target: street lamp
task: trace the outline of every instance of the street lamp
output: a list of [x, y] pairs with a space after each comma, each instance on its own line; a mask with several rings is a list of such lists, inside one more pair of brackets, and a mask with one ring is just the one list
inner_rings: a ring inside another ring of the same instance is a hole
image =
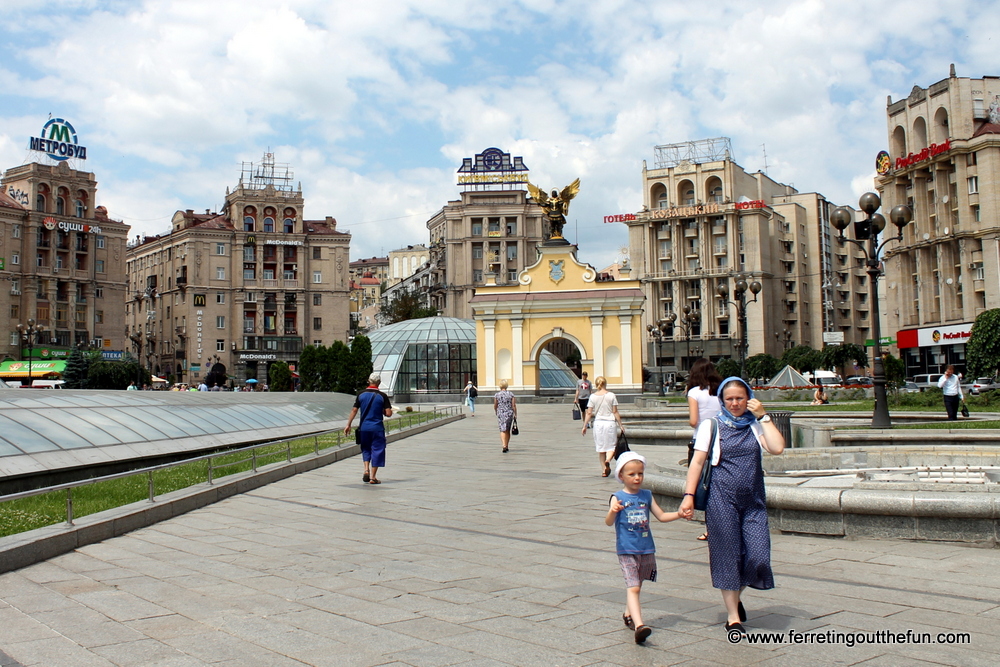
[[672, 312], [667, 316], [667, 321], [671, 326], [676, 322], [684, 331], [686, 346], [686, 351], [685, 362], [690, 356], [690, 338], [693, 325], [701, 321], [701, 312], [697, 309], [693, 309], [689, 306], [684, 306], [682, 310], [683, 315], [678, 319], [676, 313]]
[[128, 336], [136, 350], [136, 357], [137, 373], [136, 386], [137, 388], [143, 383], [141, 382], [142, 358], [143, 336], [141, 332], [135, 332]]
[[[864, 252], [869, 279], [871, 307], [874, 312], [872, 329], [874, 345], [873, 378], [875, 405], [871, 427], [876, 428], [892, 428], [888, 407], [886, 391], [886, 380], [882, 358], [878, 292], [877, 282], [881, 272], [879, 256], [889, 241], [903, 241], [903, 229], [913, 218], [912, 210], [906, 205], [895, 206], [889, 214], [891, 222], [897, 227], [898, 235], [878, 243], [878, 236], [886, 226], [886, 220], [884, 216], [876, 212], [881, 205], [879, 195], [869, 192], [860, 197], [859, 206], [866, 216], [864, 220], [855, 220], [855, 213], [850, 207], [837, 207], [830, 216], [831, 224], [838, 230], [840, 243], [849, 242], [858, 246]], [[853, 222], [855, 239], [846, 238], [843, 231]]]
[[28, 326], [26, 327], [22, 324], [17, 324], [17, 329], [22, 342], [28, 346], [28, 385], [30, 386], [32, 382], [32, 361], [33, 347], [38, 340], [39, 336], [46, 328], [41, 325], [37, 325], [35, 319], [32, 318], [28, 320]]
[[791, 340], [792, 332], [786, 329], [781, 332], [775, 331], [774, 334], [776, 341], [781, 343], [783, 351], [790, 349], [793, 345]]
[[659, 320], [655, 326], [651, 324], [647, 326], [647, 331], [651, 338], [656, 342], [657, 358], [656, 360], [659, 373], [657, 382], [658, 386], [658, 396], [665, 396], [664, 389], [662, 363], [661, 365], [662, 355], [662, 343], [667, 334], [667, 331], [671, 328], [671, 324], [668, 324], [668, 320]]
[[[723, 302], [734, 306], [737, 310], [737, 314], [740, 330], [740, 340], [736, 345], [738, 353], [741, 377], [746, 378], [746, 362], [748, 347], [748, 337], [746, 312], [747, 304], [758, 302], [758, 295], [762, 289], [761, 283], [749, 276], [738, 275], [734, 284], [733, 301], [729, 301], [729, 286], [725, 283], [720, 283], [717, 287], [717, 295], [722, 298]], [[747, 301], [746, 294], [748, 290], [753, 294], [753, 300]]]

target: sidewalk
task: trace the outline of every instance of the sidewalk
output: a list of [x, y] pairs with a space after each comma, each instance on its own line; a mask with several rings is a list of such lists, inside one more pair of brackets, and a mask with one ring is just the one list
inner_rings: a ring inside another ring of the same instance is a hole
[[[609, 494], [621, 486], [600, 477], [591, 437], [581, 437], [567, 405], [523, 405], [509, 454], [502, 454], [492, 409], [481, 399], [476, 416], [390, 445], [381, 486], [361, 484], [361, 458], [350, 459], [243, 494], [185, 515], [0, 577], [0, 666], [155, 666], [283, 667], [295, 665], [498, 666], [903, 664], [994, 665], [999, 648], [1000, 579], [997, 550], [892, 541], [855, 541], [776, 535], [772, 537], [776, 590], [745, 594], [749, 631], [942, 633], [971, 632], [965, 645], [891, 644], [729, 644], [722, 626], [725, 617], [719, 593], [711, 587], [701, 524], [681, 521], [653, 526], [658, 548], [659, 581], [643, 586], [644, 619], [655, 630], [645, 646], [636, 646], [621, 621], [625, 591], [614, 550], [614, 531], [602, 523]], [[672, 448], [647, 447], [650, 457], [676, 456]]]

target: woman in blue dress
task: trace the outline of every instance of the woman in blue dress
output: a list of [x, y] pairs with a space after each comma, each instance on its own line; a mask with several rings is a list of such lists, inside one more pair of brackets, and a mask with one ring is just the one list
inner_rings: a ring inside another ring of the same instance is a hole
[[[762, 450], [775, 455], [783, 453], [785, 441], [760, 401], [756, 399], [750, 386], [742, 378], [730, 377], [722, 382], [718, 391], [721, 407], [718, 417], [700, 423], [696, 436], [695, 452], [690, 465], [684, 493], [679, 511], [682, 518], [693, 518], [694, 493], [706, 462], [714, 467], [705, 515], [713, 586], [721, 590], [727, 613], [726, 629], [744, 632], [742, 624], [747, 618], [740, 596], [745, 587], [766, 590], [775, 587], [770, 562], [770, 541], [761, 456]], [[710, 442], [713, 422], [717, 423], [716, 443]], [[711, 446], [713, 460], [707, 461]]]

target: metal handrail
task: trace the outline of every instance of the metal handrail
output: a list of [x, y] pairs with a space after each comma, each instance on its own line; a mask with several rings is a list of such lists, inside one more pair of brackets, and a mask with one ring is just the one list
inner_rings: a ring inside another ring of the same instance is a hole
[[[343, 434], [343, 427], [324, 431], [260, 443], [245, 447], [218, 452], [164, 464], [26, 491], [0, 497], [1, 503], [63, 490], [67, 491], [66, 502], [66, 525], [74, 525], [73, 503], [72, 494], [73, 489], [89, 485], [143, 474], [147, 475], [148, 503], [155, 503], [155, 488], [153, 474], [158, 471], [201, 461], [207, 461], [207, 484], [214, 485], [214, 472], [250, 461], [254, 474], [258, 471], [257, 450], [264, 447], [272, 447], [285, 443], [286, 462], [291, 462], [291, 443], [303, 440], [311, 436], [314, 440], [313, 456], [320, 456], [319, 437], [334, 433]], [[386, 433], [403, 431], [414, 426], [414, 421], [426, 412], [420, 412], [419, 408], [410, 412], [401, 412], [398, 417], [387, 423]], [[446, 406], [432, 406], [430, 413], [444, 413], [444, 416], [433, 418], [421, 423], [429, 423], [461, 413], [462, 406], [450, 405]], [[237, 461], [213, 465], [212, 459], [236, 454], [242, 452], [250, 452], [250, 456]], [[339, 441], [334, 447], [339, 447], [350, 443]]]

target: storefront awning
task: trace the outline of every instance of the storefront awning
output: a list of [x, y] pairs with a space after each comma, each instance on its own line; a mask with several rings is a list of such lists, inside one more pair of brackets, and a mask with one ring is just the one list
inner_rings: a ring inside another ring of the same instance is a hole
[[[32, 378], [57, 378], [61, 376], [65, 369], [67, 361], [52, 361], [30, 360], [30, 370]], [[0, 378], [27, 378], [29, 374], [29, 361], [8, 361], [0, 363]]]

